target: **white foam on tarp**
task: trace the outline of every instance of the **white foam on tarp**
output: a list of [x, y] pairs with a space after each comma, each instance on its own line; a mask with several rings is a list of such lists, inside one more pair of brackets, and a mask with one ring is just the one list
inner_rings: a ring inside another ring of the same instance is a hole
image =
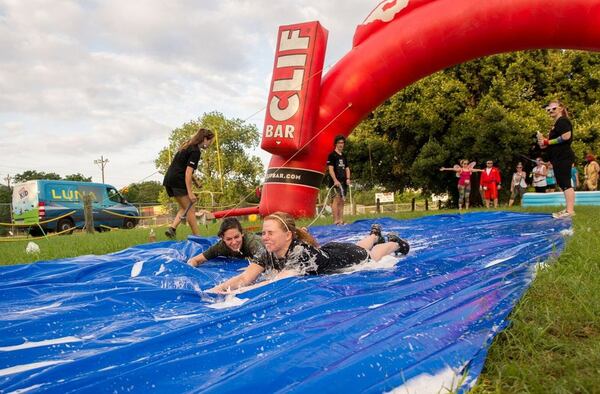
[[223, 301], [218, 301], [214, 303], [207, 305], [207, 307], [214, 309], [223, 309], [235, 307], [243, 305], [243, 304], [249, 300], [250, 299], [244, 299], [238, 298], [234, 295], [232, 294], [228, 294]]
[[158, 271], [153, 275], [157, 276], [166, 271], [166, 268], [164, 264], [161, 264]]
[[0, 369], [0, 377], [9, 375], [23, 372], [35, 369], [43, 368], [49, 366], [70, 362], [75, 361], [70, 359], [66, 359], [64, 360], [54, 360], [25, 364], [18, 365], [2, 369]]
[[386, 393], [395, 394], [435, 394], [449, 392], [454, 392], [458, 387], [462, 377], [461, 375], [456, 373], [453, 369], [448, 366], [443, 370], [434, 375], [426, 374], [428, 373], [421, 374], [407, 381], [402, 385]]
[[141, 273], [143, 266], [144, 262], [142, 261], [137, 261], [133, 266], [131, 270], [131, 276], [132, 278], [136, 277]]
[[394, 269], [396, 265], [400, 259], [397, 257], [391, 255], [387, 255], [382, 257], [379, 261], [367, 260], [361, 263], [344, 269], [340, 271], [340, 273], [347, 274], [363, 271], [380, 270], [387, 270]]
[[574, 234], [574, 230], [571, 228], [567, 229], [565, 229], [560, 232], [561, 235], [565, 237], [569, 236], [573, 236]]
[[511, 256], [504, 258], [496, 259], [488, 263], [483, 267], [486, 268], [487, 268], [501, 263], [508, 260], [512, 259], [515, 256]]
[[19, 345], [8, 346], [4, 347], [0, 347], [0, 351], [7, 352], [25, 349], [40, 347], [55, 345], [64, 344], [69, 343], [80, 342], [84, 340], [94, 338], [91, 336], [87, 336], [82, 338], [73, 336], [64, 337], [39, 341], [26, 341]]
[[28, 314], [30, 313], [39, 311], [44, 310], [56, 308], [61, 306], [63, 304], [60, 302], [56, 302], [54, 303], [49, 305], [36, 308], [28, 309], [20, 311], [16, 311], [13, 313], [20, 314]]
[[178, 320], [183, 319], [187, 319], [199, 316], [201, 316], [201, 314], [189, 314], [185, 315], [178, 315], [162, 317], [160, 316], [155, 316], [154, 319], [156, 322], [163, 321]]
[[9, 392], [9, 394], [23, 394], [31, 391], [44, 386], [48, 384], [49, 383], [41, 383], [43, 384], [38, 384], [30, 386], [25, 388], [19, 389]]

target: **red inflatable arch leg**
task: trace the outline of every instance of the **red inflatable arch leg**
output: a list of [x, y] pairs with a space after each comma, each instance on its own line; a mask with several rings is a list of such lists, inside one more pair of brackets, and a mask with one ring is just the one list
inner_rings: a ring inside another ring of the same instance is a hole
[[[273, 156], [269, 166], [270, 171], [280, 168], [289, 173], [299, 170], [304, 174], [321, 173], [325, 170], [326, 157], [331, 150], [333, 137], [338, 134], [348, 135], [361, 120], [385, 100], [406, 86], [426, 76], [448, 67], [480, 57], [499, 53], [530, 49], [551, 48], [600, 50], [600, 0], [484, 0], [474, 5], [473, 0], [389, 0], [381, 3], [357, 29], [353, 49], [338, 62], [324, 78], [321, 85], [318, 116], [314, 126], [314, 138], [291, 160], [283, 156]], [[315, 179], [307, 175], [307, 185], [289, 185], [266, 181], [259, 209], [262, 215], [279, 210], [290, 212], [296, 216], [314, 216], [317, 191], [314, 187]]]

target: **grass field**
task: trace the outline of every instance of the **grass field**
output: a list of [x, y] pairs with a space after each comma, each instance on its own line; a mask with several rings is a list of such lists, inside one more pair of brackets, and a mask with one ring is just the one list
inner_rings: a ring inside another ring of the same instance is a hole
[[[600, 393], [600, 208], [586, 207], [577, 207], [577, 214], [573, 221], [574, 236], [569, 239], [565, 249], [558, 259], [541, 271], [524, 297], [513, 311], [510, 318], [513, 324], [498, 336], [491, 347], [484, 370], [473, 393]], [[14, 264], [91, 254], [106, 254], [148, 241], [148, 228], [100, 233], [89, 235], [81, 233], [35, 240], [41, 250], [39, 254], [32, 255], [25, 253], [26, 241], [0, 243], [0, 265]], [[389, 215], [402, 219], [439, 213], [436, 211]], [[212, 223], [206, 228], [202, 227], [203, 235], [215, 235], [219, 224]], [[187, 228], [180, 227], [177, 239], [185, 239]], [[156, 231], [158, 241], [165, 240], [164, 228]], [[374, 216], [348, 217], [349, 221]], [[327, 224], [327, 220], [319, 220], [314, 225]], [[244, 223], [255, 227], [258, 223]], [[441, 213], [452, 213], [457, 211], [442, 211]]]

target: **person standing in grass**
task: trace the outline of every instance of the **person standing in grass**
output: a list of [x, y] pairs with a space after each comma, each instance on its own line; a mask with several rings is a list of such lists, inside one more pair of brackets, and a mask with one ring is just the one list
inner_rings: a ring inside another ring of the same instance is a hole
[[327, 166], [331, 181], [330, 187], [333, 187], [332, 192], [332, 213], [335, 225], [340, 225], [344, 224], [343, 216], [344, 204], [350, 183], [350, 169], [346, 158], [343, 152], [345, 146], [346, 138], [342, 135], [337, 135], [334, 140], [334, 149], [328, 157], [327, 162]]
[[547, 186], [546, 187], [546, 192], [554, 192], [556, 188], [556, 183], [557, 183], [552, 163], [548, 162], [549, 163], [546, 163], [547, 168], [546, 179]]
[[509, 203], [509, 208], [513, 205], [516, 199], [521, 200], [527, 188], [526, 178], [526, 174], [523, 170], [523, 166], [521, 162], [519, 162], [516, 167], [516, 171], [513, 175], [511, 182], [510, 191], [511, 193]]
[[571, 183], [574, 189], [577, 190], [579, 187], [580, 183], [579, 179], [578, 170], [574, 163], [572, 164], [571, 175]]
[[471, 174], [474, 172], [482, 172], [483, 170], [473, 168], [475, 167], [476, 162], [469, 163], [467, 159], [460, 160], [460, 165], [455, 165], [451, 168], [440, 167], [440, 171], [454, 171], [458, 180], [457, 188], [459, 195], [459, 210], [462, 210], [464, 207], [467, 211], [469, 208], [470, 197], [471, 187]]
[[597, 190], [598, 184], [598, 179], [600, 171], [600, 166], [597, 162], [593, 154], [589, 152], [586, 156], [586, 161], [587, 163], [584, 168], [584, 190], [589, 191], [593, 191]]
[[543, 161], [541, 157], [537, 157], [535, 161], [536, 165], [532, 170], [531, 177], [532, 175], [532, 183], [535, 189], [535, 193], [546, 193], [547, 182], [546, 180], [547, 168]]
[[492, 160], [487, 160], [486, 167], [482, 172], [480, 180], [480, 190], [485, 201], [486, 208], [490, 208], [490, 204], [493, 200], [494, 209], [498, 207], [498, 192], [501, 188], [501, 180], [500, 171], [492, 165], [494, 164]]
[[174, 197], [178, 204], [179, 208], [175, 218], [170, 227], [166, 230], [165, 235], [169, 238], [174, 239], [176, 235], [176, 228], [184, 217], [190, 225], [193, 235], [199, 235], [200, 233], [195, 214], [195, 209], [192, 209], [192, 205], [198, 200], [193, 192], [192, 185], [194, 181], [193, 174], [197, 168], [200, 157], [200, 150], [205, 149], [213, 142], [215, 134], [212, 131], [201, 127], [192, 137], [181, 145], [170, 165], [165, 175], [163, 184], [169, 197]]
[[574, 209], [575, 197], [575, 191], [571, 184], [571, 169], [575, 160], [575, 156], [571, 146], [573, 138], [573, 127], [571, 121], [569, 120], [567, 108], [558, 100], [554, 100], [549, 103], [546, 110], [550, 117], [554, 120], [554, 124], [547, 137], [538, 132], [538, 143], [541, 148], [547, 150], [549, 157], [553, 167], [558, 186], [563, 190], [566, 203], [566, 209], [553, 214], [553, 217], [559, 219], [572, 217], [575, 213]]

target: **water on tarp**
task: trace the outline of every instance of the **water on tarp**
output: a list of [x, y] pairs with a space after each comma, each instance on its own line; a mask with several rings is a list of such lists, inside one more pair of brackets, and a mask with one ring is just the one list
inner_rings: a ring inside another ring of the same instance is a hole
[[[149, 243], [104, 256], [86, 256], [21, 265], [0, 267], [0, 391], [59, 392], [188, 392], [390, 392], [437, 392], [450, 386], [463, 393], [477, 380], [493, 337], [507, 325], [507, 316], [531, 282], [540, 263], [562, 250], [571, 221], [552, 219], [550, 215], [501, 212], [485, 212], [461, 215], [439, 215], [410, 220], [377, 219], [386, 233], [393, 231], [411, 243], [411, 252], [403, 257], [388, 256], [376, 264], [363, 263], [339, 274], [288, 278], [235, 295], [212, 295], [203, 291], [235, 275], [248, 264], [243, 260], [216, 259], [193, 269], [185, 261], [206, 249], [216, 238], [191, 237], [189, 241]], [[347, 226], [313, 227], [310, 232], [323, 244], [330, 241], [355, 242], [368, 233], [374, 220], [362, 220]]]

